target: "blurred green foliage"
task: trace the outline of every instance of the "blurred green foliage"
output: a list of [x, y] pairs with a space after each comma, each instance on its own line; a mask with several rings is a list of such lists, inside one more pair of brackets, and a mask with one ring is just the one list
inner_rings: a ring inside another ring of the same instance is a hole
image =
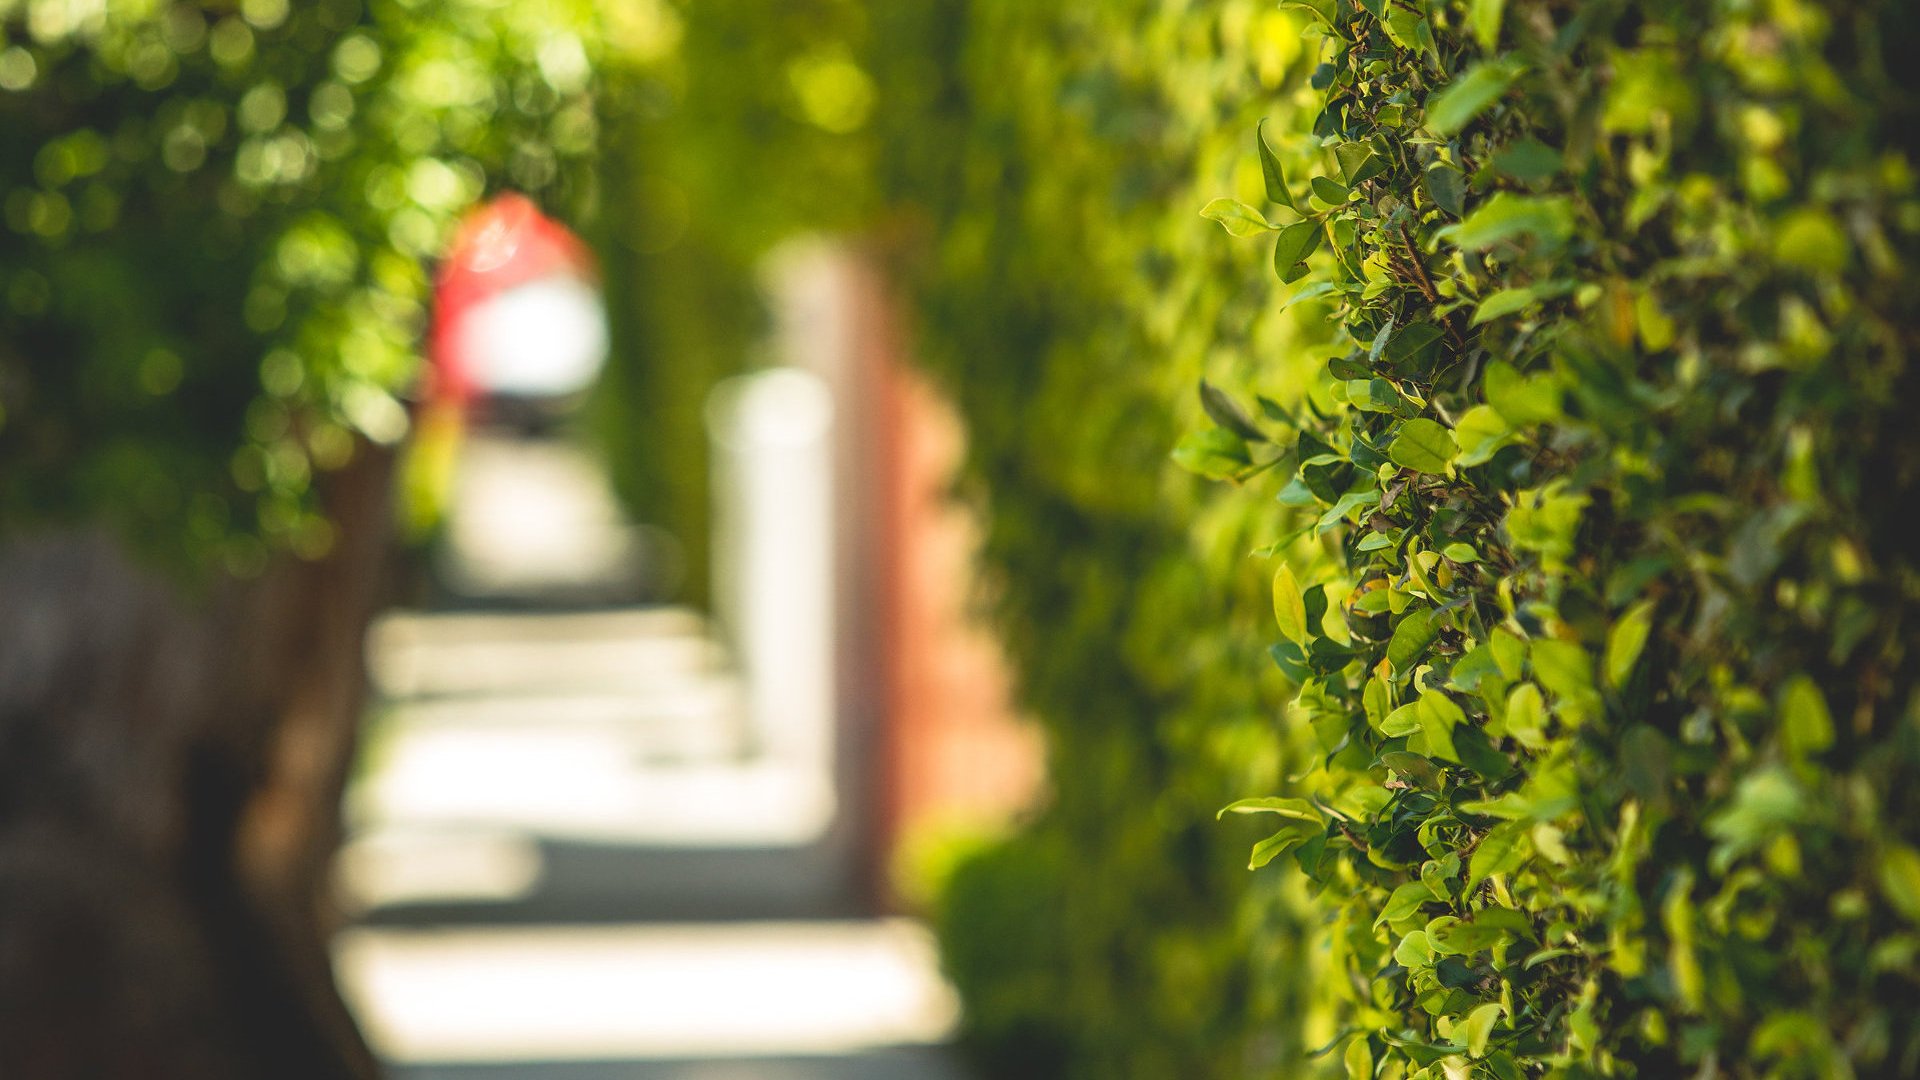
[[850, 0], [639, 0], [605, 5], [610, 51], [599, 109], [604, 151], [598, 168], [605, 192], [599, 244], [607, 270], [614, 353], [592, 406], [594, 432], [606, 448], [619, 494], [636, 513], [671, 530], [685, 547], [690, 598], [704, 596], [710, 506], [705, 401], [716, 382], [764, 360], [770, 330], [759, 273], [762, 258], [783, 241], [810, 230], [845, 230], [866, 219], [873, 191], [870, 123], [876, 89], [854, 53], [866, 39], [866, 4]]
[[942, 950], [966, 1006], [965, 1028], [989, 1075], [1098, 1078], [1299, 1076], [1312, 1008], [1298, 899], [1276, 871], [1245, 875], [1241, 830], [1215, 824], [1214, 811], [1237, 792], [1273, 786], [1304, 766], [1280, 726], [1285, 681], [1262, 665], [1265, 576], [1248, 553], [1280, 526], [1282, 507], [1253, 504], [1166, 468], [1167, 449], [1201, 414], [1191, 389], [1203, 375], [1297, 400], [1314, 369], [1318, 327], [1284, 311], [1192, 212], [1212, 191], [1258, 189], [1240, 130], [1303, 90], [1314, 59], [1301, 41], [1307, 19], [1252, 0], [1204, 6], [1132, 0], [1089, 7], [1003, 3], [893, 5], [873, 16], [883, 185], [915, 287], [916, 348], [965, 413], [971, 445], [964, 492], [986, 511], [985, 556], [997, 621], [1020, 670], [1022, 700], [1049, 736], [1051, 800], [1023, 833], [957, 867], [938, 911]]
[[596, 148], [593, 63], [602, 39], [588, 0], [494, 3], [483, 0], [194, 0], [94, 3], [65, 0], [0, 0], [0, 442], [0, 520], [12, 528], [39, 521], [106, 520], [135, 546], [172, 563], [256, 570], [275, 546], [314, 556], [328, 548], [333, 531], [310, 497], [314, 474], [341, 465], [361, 438], [391, 444], [404, 434], [433, 257], [457, 216], [491, 189], [510, 185], [579, 215], [592, 209], [591, 171], [573, 167]]
[[1304, 765], [1282, 749], [1283, 677], [1246, 678], [1262, 659], [1264, 575], [1247, 553], [1280, 525], [1283, 508], [1258, 508], [1164, 467], [1167, 449], [1201, 414], [1190, 389], [1202, 373], [1297, 401], [1314, 369], [1318, 324], [1278, 310], [1232, 250], [1219, 246], [1190, 208], [1223, 184], [1252, 192], [1260, 180], [1237, 129], [1307, 90], [1306, 17], [1254, 0], [1192, 5], [1128, 0], [1084, 10], [1009, 2], [882, 4], [732, 0], [663, 5], [672, 42], [603, 104], [609, 170], [639, 184], [641, 200], [607, 209], [628, 342], [602, 403], [630, 499], [652, 508], [669, 491], [674, 530], [695, 538], [707, 512], [700, 406], [713, 379], [751, 362], [766, 331], [755, 297], [757, 259], [801, 231], [857, 228], [865, 249], [892, 260], [910, 295], [915, 347], [964, 411], [972, 441], [964, 495], [986, 510], [986, 556], [998, 621], [1022, 668], [1023, 702], [1046, 725], [1055, 766], [1050, 804], [1024, 834], [961, 862], [939, 906], [943, 952], [966, 1002], [968, 1039], [995, 1077], [1298, 1076], [1304, 1027], [1333, 1031], [1307, 1000], [1298, 903], [1275, 870], [1249, 881], [1236, 853], [1245, 835], [1212, 819], [1220, 804]]
[[1920, 137], [1920, 17], [1904, 3], [1390, 3], [1292, 0], [1314, 23], [1312, 132], [1241, 129], [1265, 175], [1260, 206], [1223, 198], [1205, 209], [1232, 234], [1272, 240], [1272, 303], [1329, 307], [1337, 337], [1303, 408], [1203, 391], [1214, 425], [1184, 439], [1175, 460], [1297, 509], [1271, 540], [1275, 664], [1297, 687], [1288, 718], [1318, 742], [1309, 769], [1229, 809], [1278, 819], [1252, 859], [1304, 872], [1320, 899], [1343, 1038], [1329, 1049], [1350, 1077], [1883, 1077], [1920, 1075], [1920, 654], [1913, 649], [1920, 571], [1908, 513], [1920, 487], [1920, 365], [1916, 137]]
[[[776, 242], [804, 230], [864, 227], [912, 283], [917, 349], [963, 409], [972, 438], [965, 493], [984, 509], [993, 605], [1054, 760], [1050, 802], [1023, 831], [954, 870], [938, 916], [970, 1037], [996, 1077], [1890, 1076], [1920, 1074], [1920, 807], [1920, 711], [1912, 637], [1920, 574], [1905, 518], [1920, 483], [1915, 345], [1920, 30], [1897, 0], [1707, 2], [1118, 0], [1083, 7], [1002, 0], [533, 3], [452, 0], [93, 4], [0, 0], [0, 515], [7, 523], [93, 514], [152, 547], [256, 566], [270, 543], [318, 552], [329, 537], [306, 492], [359, 439], [400, 435], [431, 255], [462, 208], [505, 183], [599, 223], [619, 348], [597, 407], [627, 496], [705, 547], [704, 392], [763, 340], [753, 267]], [[1240, 870], [1249, 820], [1213, 812], [1249, 792], [1237, 809], [1280, 825]]]

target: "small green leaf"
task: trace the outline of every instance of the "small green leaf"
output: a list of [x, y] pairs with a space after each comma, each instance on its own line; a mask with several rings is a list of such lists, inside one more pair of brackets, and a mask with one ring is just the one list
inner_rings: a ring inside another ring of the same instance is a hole
[[1502, 627], [1495, 627], [1489, 639], [1489, 648], [1503, 675], [1509, 679], [1516, 679], [1521, 675], [1527, 654], [1527, 641]]
[[1654, 605], [1652, 601], [1642, 601], [1633, 606], [1618, 619], [1610, 630], [1603, 664], [1608, 686], [1616, 688], [1624, 685], [1639, 657], [1649, 636]]
[[1499, 99], [1523, 71], [1519, 63], [1508, 57], [1477, 65], [1430, 97], [1427, 104], [1427, 127], [1437, 134], [1445, 136], [1457, 132], [1482, 111]]
[[1477, 405], [1461, 415], [1454, 428], [1454, 434], [1461, 448], [1456, 464], [1462, 467], [1470, 467], [1485, 463], [1501, 448], [1511, 441], [1512, 429], [1506, 420], [1489, 405]]
[[1505, 0], [1471, 0], [1468, 15], [1468, 24], [1476, 40], [1483, 51], [1490, 52], [1496, 48], [1499, 37]]
[[1418, 703], [1414, 702], [1397, 707], [1386, 714], [1379, 723], [1378, 729], [1382, 735], [1391, 738], [1398, 738], [1411, 735], [1421, 729], [1421, 724]]
[[1410, 970], [1415, 970], [1430, 967], [1433, 961], [1433, 950], [1425, 930], [1414, 930], [1405, 935], [1395, 949], [1394, 957], [1397, 962]]
[[1387, 657], [1397, 675], [1410, 672], [1439, 634], [1431, 611], [1423, 608], [1407, 612], [1394, 629], [1388, 644]]
[[1845, 232], [1834, 218], [1824, 210], [1816, 207], [1801, 207], [1788, 214], [1775, 231], [1773, 246], [1775, 258], [1782, 264], [1816, 274], [1834, 274], [1844, 270], [1848, 261], [1850, 248]]
[[[1470, 693], [1477, 692], [1482, 682], [1490, 678], [1501, 679], [1501, 673], [1489, 647], [1482, 644], [1471, 649], [1456, 661], [1449, 676], [1448, 686]], [[1463, 544], [1451, 546], [1468, 547]]]
[[1768, 766], [1750, 773], [1738, 783], [1731, 799], [1707, 819], [1707, 833], [1720, 842], [1714, 854], [1715, 863], [1723, 865], [1729, 860], [1768, 843], [1783, 830], [1801, 823], [1809, 816], [1810, 799], [1783, 766]]
[[1441, 552], [1444, 557], [1453, 562], [1463, 564], [1472, 564], [1480, 561], [1480, 556], [1472, 545], [1462, 542], [1454, 542], [1447, 545]]
[[1534, 642], [1531, 650], [1535, 672], [1541, 684], [1556, 696], [1557, 712], [1569, 726], [1577, 726], [1598, 714], [1599, 702], [1592, 677], [1592, 658], [1579, 644], [1554, 639], [1542, 639]]
[[1563, 243], [1571, 236], [1574, 226], [1573, 203], [1565, 196], [1530, 197], [1499, 191], [1459, 222], [1438, 230], [1435, 236], [1464, 251], [1483, 251], [1505, 241], [1532, 235], [1554, 245]]
[[1560, 380], [1549, 371], [1522, 377], [1511, 365], [1504, 362], [1490, 363], [1483, 376], [1482, 385], [1490, 405], [1510, 424], [1517, 428], [1524, 428], [1535, 424], [1557, 422], [1563, 415], [1562, 404], [1563, 392]]
[[1396, 5], [1387, 10], [1384, 21], [1390, 38], [1403, 49], [1417, 53], [1424, 52], [1432, 43], [1431, 33], [1423, 17], [1410, 9]]
[[[1440, 790], [1444, 778], [1440, 769], [1425, 756], [1407, 751], [1390, 751], [1381, 755], [1380, 763], [1395, 772], [1410, 777], [1422, 786], [1430, 790]], [[1418, 711], [1410, 707], [1406, 707], [1411, 712]]]
[[1386, 379], [1374, 377], [1348, 380], [1345, 385], [1349, 403], [1360, 410], [1386, 413], [1394, 410], [1403, 400], [1401, 396]]
[[1283, 310], [1295, 304], [1318, 299], [1336, 291], [1336, 285], [1329, 281], [1314, 281], [1293, 292], [1280, 303], [1279, 310]]
[[[1377, 551], [1394, 546], [1398, 540], [1398, 533], [1369, 532], [1356, 546], [1356, 550], [1362, 552]], [[1355, 610], [1368, 611], [1386, 610], [1387, 601], [1383, 593], [1381, 600], [1373, 601], [1364, 597], [1354, 605]]]
[[1468, 1052], [1474, 1058], [1484, 1058], [1493, 1027], [1504, 1013], [1504, 1007], [1498, 1003], [1489, 1003], [1475, 1008], [1469, 1015], [1465, 1024]]
[[1216, 424], [1249, 442], [1268, 442], [1268, 438], [1254, 423], [1245, 410], [1227, 394], [1202, 379], [1199, 384], [1199, 394], [1203, 409]]
[[1507, 288], [1494, 293], [1479, 304], [1471, 320], [1471, 325], [1477, 326], [1524, 309], [1536, 300], [1536, 292], [1530, 288]]
[[1303, 597], [1294, 574], [1289, 564], [1282, 560], [1275, 572], [1272, 583], [1274, 612], [1279, 629], [1288, 639], [1304, 645], [1310, 632]]
[[1390, 709], [1391, 692], [1387, 684], [1376, 676], [1367, 680], [1363, 693], [1363, 709], [1370, 723], [1378, 725]]
[[1391, 313], [1386, 318], [1374, 336], [1370, 344], [1367, 361], [1370, 365], [1379, 363], [1386, 345], [1390, 342], [1395, 326], [1395, 318]]
[[1291, 821], [1278, 831], [1255, 845], [1251, 852], [1248, 870], [1260, 869], [1285, 852], [1301, 845], [1320, 833], [1325, 826], [1316, 827], [1305, 822]]
[[1294, 820], [1323, 824], [1323, 819], [1311, 803], [1304, 799], [1274, 796], [1270, 797], [1255, 797], [1240, 799], [1221, 809], [1216, 816], [1217, 821], [1229, 813], [1241, 814], [1272, 813]]
[[1532, 683], [1522, 683], [1512, 689], [1508, 695], [1504, 720], [1508, 734], [1527, 747], [1541, 750], [1546, 744], [1544, 729], [1546, 714], [1544, 698], [1538, 686]]
[[1455, 758], [1471, 770], [1487, 780], [1497, 782], [1514, 773], [1514, 766], [1508, 755], [1497, 749], [1484, 729], [1470, 725], [1461, 725], [1449, 735]]
[[1359, 508], [1377, 504], [1381, 494], [1377, 489], [1368, 491], [1350, 492], [1344, 495], [1326, 512], [1322, 515], [1316, 525], [1316, 534], [1322, 534], [1339, 524]]
[[1883, 893], [1888, 902], [1910, 921], [1920, 925], [1920, 853], [1907, 845], [1890, 842], [1882, 851], [1879, 859], [1878, 874]]
[[1315, 176], [1310, 181], [1310, 186], [1315, 196], [1331, 206], [1338, 206], [1347, 201], [1349, 190], [1326, 176]]
[[1210, 479], [1229, 479], [1251, 465], [1251, 457], [1244, 440], [1231, 432], [1218, 428], [1210, 428], [1185, 436], [1170, 454], [1172, 460], [1184, 469]]
[[1327, 609], [1326, 589], [1324, 584], [1318, 584], [1303, 590], [1303, 601], [1307, 624], [1310, 629], [1319, 627]]
[[1782, 738], [1788, 754], [1797, 759], [1830, 747], [1834, 740], [1834, 725], [1824, 694], [1809, 676], [1802, 674], [1790, 678], [1781, 692], [1779, 705], [1782, 721]]
[[1461, 761], [1461, 755], [1456, 748], [1453, 735], [1456, 727], [1465, 722], [1464, 711], [1444, 693], [1427, 689], [1417, 701], [1417, 714], [1430, 756], [1457, 763]]
[[1691, 1011], [1699, 1011], [1705, 999], [1705, 982], [1695, 946], [1697, 917], [1691, 894], [1693, 878], [1691, 870], [1682, 869], [1677, 874], [1662, 904], [1662, 920], [1669, 939], [1668, 967], [1682, 1003]]
[[[1256, 141], [1267, 197], [1269, 201], [1298, 211], [1285, 178], [1278, 156], [1273, 150], [1264, 133], [1265, 118], [1256, 128]], [[1329, 15], [1321, 14], [1331, 24], [1332, 20]], [[1324, 0], [1330, 9], [1332, 0]], [[1303, 4], [1318, 13], [1318, 9]]]
[[1362, 1034], [1348, 1043], [1343, 1055], [1343, 1062], [1348, 1080], [1371, 1080], [1374, 1076], [1374, 1060], [1369, 1039]]
[[1497, 916], [1504, 914], [1524, 919], [1518, 912], [1500, 908], [1489, 908], [1474, 914], [1471, 920], [1452, 920], [1438, 919], [1428, 925], [1427, 932], [1437, 954], [1457, 956], [1471, 956], [1504, 943], [1512, 942], [1524, 932], [1524, 928]]
[[1436, 899], [1431, 889], [1421, 881], [1404, 883], [1395, 889], [1382, 909], [1374, 924], [1376, 928], [1385, 925], [1402, 921], [1418, 913], [1423, 905]]
[[1472, 889], [1491, 876], [1507, 874], [1518, 868], [1527, 856], [1527, 837], [1524, 822], [1504, 822], [1490, 830], [1480, 841], [1470, 858], [1468, 888]]
[[1414, 418], [1404, 423], [1388, 449], [1388, 457], [1399, 465], [1429, 474], [1444, 474], [1459, 451], [1453, 437], [1445, 427], [1434, 421], [1424, 418]]
[[1295, 683], [1303, 683], [1313, 676], [1313, 672], [1305, 663], [1305, 653], [1300, 646], [1291, 642], [1280, 642], [1269, 647], [1269, 655], [1286, 678]]
[[1279, 229], [1273, 253], [1273, 265], [1276, 273], [1284, 278], [1292, 268], [1303, 261], [1318, 248], [1324, 229], [1318, 221], [1308, 220]]
[[1280, 8], [1299, 8], [1310, 12], [1331, 27], [1335, 25], [1337, 20], [1337, 0], [1281, 0]]
[[1411, 361], [1419, 357], [1444, 336], [1444, 332], [1438, 325], [1428, 322], [1413, 322], [1393, 334], [1385, 344], [1381, 355], [1390, 363], [1396, 366], [1405, 366]]
[[1539, 183], [1551, 178], [1560, 171], [1564, 164], [1563, 155], [1536, 139], [1523, 138], [1496, 151], [1493, 157], [1493, 165], [1497, 171], [1524, 183]]
[[1209, 202], [1201, 211], [1201, 216], [1220, 223], [1231, 235], [1242, 237], [1252, 236], [1278, 228], [1255, 209], [1237, 200], [1225, 198], [1218, 198]]
[[1362, 142], [1346, 142], [1335, 148], [1335, 157], [1348, 187], [1353, 187], [1384, 172], [1387, 164], [1379, 158], [1369, 146]]
[[1457, 219], [1464, 213], [1465, 181], [1463, 174], [1456, 168], [1443, 164], [1436, 164], [1429, 167], [1424, 174], [1424, 182], [1428, 196], [1438, 207]]

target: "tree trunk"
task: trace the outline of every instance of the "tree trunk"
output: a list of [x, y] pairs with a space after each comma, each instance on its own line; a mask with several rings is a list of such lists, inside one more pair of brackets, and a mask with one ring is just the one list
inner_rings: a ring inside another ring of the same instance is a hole
[[364, 697], [363, 633], [380, 600], [388, 558], [390, 455], [364, 446], [352, 465], [327, 477], [324, 494], [339, 536], [330, 554], [313, 562], [281, 557], [257, 580], [219, 580], [191, 592], [132, 562], [109, 536], [84, 530], [14, 537], [0, 544], [0, 1075], [13, 1080], [218, 1080], [367, 1078], [379, 1072], [335, 989], [327, 954], [326, 872], [339, 838], [339, 804]]

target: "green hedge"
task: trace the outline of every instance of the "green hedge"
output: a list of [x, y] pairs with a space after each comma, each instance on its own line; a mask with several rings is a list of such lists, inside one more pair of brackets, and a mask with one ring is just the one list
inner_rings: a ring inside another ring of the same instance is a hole
[[431, 260], [457, 215], [492, 188], [511, 185], [576, 213], [591, 210], [592, 184], [575, 182], [596, 140], [590, 93], [601, 36], [587, 0], [502, 5], [475, 0], [319, 0], [80, 5], [57, 0], [0, 0], [0, 361], [0, 519], [13, 528], [44, 521], [105, 520], [134, 545], [172, 563], [258, 570], [272, 546], [315, 555], [330, 544], [333, 530], [309, 498], [314, 474], [340, 465], [361, 436], [390, 443], [407, 430], [401, 395], [414, 378]]
[[[1913, 1006], [1920, 828], [1900, 780], [1914, 769], [1913, 548], [1898, 528], [1920, 467], [1902, 413], [1913, 401], [1914, 234], [1912, 20], [1893, 5], [1395, 4], [1316, 0], [1281, 7], [1124, 3], [1065, 13], [986, 3], [880, 16], [877, 35], [949, 77], [881, 81], [901, 117], [883, 136], [889, 192], [929, 211], [921, 344], [968, 414], [1001, 619], [1054, 752], [1055, 800], [1027, 832], [959, 870], [947, 894], [942, 936], [978, 1041], [1041, 1075], [1716, 1075], [1912, 1075], [1920, 1056]], [[1281, 819], [1241, 887], [1214, 878], [1221, 835], [1196, 829], [1204, 793], [1250, 770], [1286, 774], [1238, 809]], [[1272, 206], [1206, 205], [1231, 232], [1269, 236], [1277, 288], [1198, 241], [1186, 209], [1257, 192]], [[1176, 394], [1215, 423], [1181, 441], [1175, 460], [1261, 495], [1208, 497], [1152, 476]], [[1245, 580], [1251, 548], [1268, 555], [1280, 641], [1254, 666]], [[1333, 1040], [1319, 1066], [1294, 1057], [1301, 1024]], [[1286, 900], [1298, 881], [1311, 881], [1325, 924]], [[1186, 396], [1200, 375], [1249, 394]]]
[[964, 411], [971, 444], [964, 492], [986, 511], [985, 556], [997, 621], [1020, 670], [1021, 698], [1049, 737], [1051, 800], [1025, 831], [957, 868], [938, 913], [943, 952], [966, 1007], [966, 1031], [994, 1077], [1298, 1077], [1310, 1007], [1295, 927], [1300, 911], [1276, 868], [1250, 880], [1244, 870], [1245, 827], [1220, 827], [1213, 813], [1240, 792], [1270, 787], [1308, 763], [1284, 750], [1285, 680], [1263, 660], [1265, 574], [1248, 552], [1281, 525], [1282, 507], [1248, 503], [1166, 467], [1167, 449], [1201, 414], [1191, 390], [1201, 375], [1235, 384], [1254, 378], [1293, 401], [1315, 365], [1299, 327], [1194, 213], [1213, 190], [1259, 184], [1240, 132], [1311, 72], [1298, 18], [1251, 0], [1207, 7], [1136, 0], [1087, 7], [1009, 2], [881, 5], [872, 27], [890, 235], [908, 238], [916, 289], [916, 350]]
[[1920, 1073], [1920, 840], [1916, 544], [1907, 525], [1920, 476], [1920, 372], [1910, 360], [1920, 326], [1920, 203], [1915, 193], [1917, 15], [1902, 3], [1475, 3], [1431, 6], [1302, 0], [1317, 29], [1319, 107], [1259, 139], [1268, 211], [1224, 199], [1207, 208], [1231, 233], [1273, 235], [1276, 302], [1327, 307], [1338, 337], [1304, 408], [1211, 401], [1217, 426], [1188, 437], [1177, 456], [1200, 472], [1246, 479], [1300, 512], [1273, 540], [1274, 663], [1299, 687], [1289, 715], [1320, 743], [1310, 771], [1235, 810], [1277, 815], [1281, 827], [1253, 853], [1300, 869], [1319, 891], [1344, 1037], [1333, 1051], [1356, 1076], [1911, 1076]]

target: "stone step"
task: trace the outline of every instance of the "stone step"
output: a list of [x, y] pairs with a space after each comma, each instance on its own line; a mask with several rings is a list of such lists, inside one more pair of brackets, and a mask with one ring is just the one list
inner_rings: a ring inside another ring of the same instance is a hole
[[736, 758], [746, 752], [742, 687], [730, 677], [670, 680], [640, 693], [508, 694], [414, 699], [390, 703], [376, 716], [376, 754], [391, 754], [397, 746], [409, 752], [415, 742], [480, 739], [503, 745], [585, 739], [615, 756], [647, 764]]
[[830, 775], [773, 761], [653, 763], [633, 753], [623, 740], [589, 732], [501, 732], [467, 731], [401, 733], [379, 751], [374, 768], [347, 793], [347, 819], [353, 828], [494, 828], [562, 839], [615, 844], [702, 847], [783, 846], [810, 843], [826, 832], [836, 810]]
[[707, 635], [706, 622], [685, 609], [662, 608], [570, 613], [394, 613], [381, 619], [370, 633], [368, 655], [376, 689], [388, 699], [504, 693], [647, 693], [678, 680], [702, 680], [725, 676], [729, 669], [727, 652]]
[[788, 1059], [858, 1054], [880, 1048], [936, 1045], [950, 1037], [958, 1014], [954, 996], [940, 975], [933, 945], [924, 928], [905, 920], [440, 930], [352, 929], [338, 936], [335, 965], [345, 993], [375, 1049], [393, 1064], [444, 1066], [493, 1063]]

